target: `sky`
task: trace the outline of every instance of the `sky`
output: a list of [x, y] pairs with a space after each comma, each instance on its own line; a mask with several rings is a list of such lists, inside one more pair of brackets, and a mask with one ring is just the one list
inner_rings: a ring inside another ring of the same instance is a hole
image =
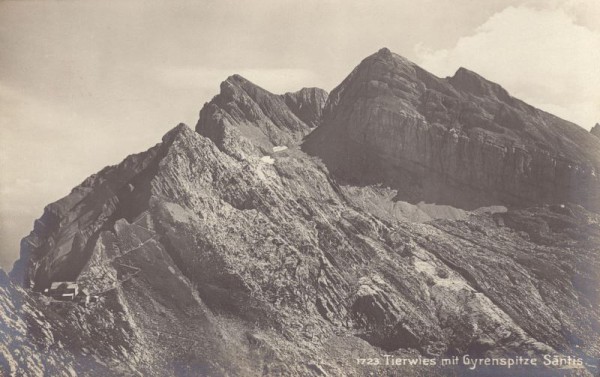
[[91, 174], [158, 143], [162, 135], [180, 122], [195, 126], [201, 106], [218, 93], [220, 82], [236, 72], [273, 93], [282, 93], [315, 86], [331, 91], [364, 58], [385, 46], [441, 77], [452, 75], [461, 65], [499, 83], [515, 97], [590, 129], [600, 118], [600, 0], [368, 0], [138, 1], [0, 1], [0, 266], [9, 270], [18, 255], [20, 239], [28, 234], [46, 205], [62, 197]]

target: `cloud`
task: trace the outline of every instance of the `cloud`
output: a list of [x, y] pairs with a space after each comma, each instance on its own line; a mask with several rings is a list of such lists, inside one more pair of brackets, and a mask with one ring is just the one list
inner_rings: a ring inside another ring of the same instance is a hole
[[505, 87], [512, 95], [589, 129], [600, 120], [600, 68], [600, 33], [578, 23], [574, 8], [580, 12], [581, 2], [572, 1], [560, 6], [543, 9], [527, 6], [509, 7], [492, 16], [471, 35], [460, 38], [453, 48], [433, 51], [420, 44], [416, 49], [420, 64], [425, 68], [441, 76], [451, 75], [460, 66], [468, 68]]
[[535, 5], [552, 9], [561, 9], [571, 16], [577, 24], [588, 28], [595, 31], [600, 32], [600, 24], [598, 21], [600, 18], [600, 2], [596, 0], [529, 0]]

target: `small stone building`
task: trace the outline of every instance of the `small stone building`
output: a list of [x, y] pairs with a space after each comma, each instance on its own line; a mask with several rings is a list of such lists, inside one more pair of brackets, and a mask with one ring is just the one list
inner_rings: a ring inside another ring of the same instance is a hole
[[72, 301], [78, 296], [79, 292], [79, 285], [75, 282], [52, 282], [50, 288], [45, 289], [43, 293], [47, 296], [51, 297], [57, 300], [68, 301]]
[[98, 295], [90, 295], [86, 289], [80, 289], [78, 284], [75, 282], [53, 282], [51, 286], [43, 291], [44, 294], [56, 300], [65, 301], [74, 301], [84, 305], [84, 306], [90, 303], [98, 302]]

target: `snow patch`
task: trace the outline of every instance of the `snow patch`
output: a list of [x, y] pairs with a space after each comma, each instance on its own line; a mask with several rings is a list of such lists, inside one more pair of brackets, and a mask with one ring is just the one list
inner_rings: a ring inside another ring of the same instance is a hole
[[265, 156], [261, 157], [261, 161], [265, 163], [272, 164], [274, 164], [275, 160], [270, 156], [266, 155], [268, 156]]
[[286, 146], [276, 146], [274, 147], [273, 148], [273, 152], [280, 152], [285, 150], [289, 148]]

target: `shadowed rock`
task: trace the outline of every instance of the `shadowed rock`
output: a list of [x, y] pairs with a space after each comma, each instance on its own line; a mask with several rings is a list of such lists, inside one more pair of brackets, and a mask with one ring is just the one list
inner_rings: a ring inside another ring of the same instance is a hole
[[525, 206], [540, 203], [575, 202], [595, 211], [600, 211], [600, 140], [593, 138], [582, 128], [537, 109], [511, 96], [501, 87], [462, 67], [451, 78], [440, 79], [400, 56], [383, 49], [363, 61], [330, 95], [324, 110], [322, 125], [309, 136], [302, 147], [309, 153], [320, 157], [340, 181], [358, 185], [382, 184], [398, 191], [398, 199], [416, 203], [422, 201], [470, 209], [491, 205]]
[[596, 123], [594, 127], [590, 130], [591, 134], [599, 138], [600, 138], [600, 124], [598, 123]]

